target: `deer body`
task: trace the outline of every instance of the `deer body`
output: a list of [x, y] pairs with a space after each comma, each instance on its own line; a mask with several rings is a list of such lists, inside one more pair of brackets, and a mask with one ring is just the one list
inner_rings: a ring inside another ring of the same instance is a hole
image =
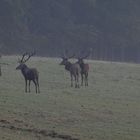
[[89, 64], [81, 63], [79, 64], [81, 68], [81, 84], [83, 87], [83, 81], [85, 81], [85, 86], [88, 86], [88, 76], [89, 68]]
[[67, 58], [63, 58], [63, 61], [59, 64], [61, 65], [65, 65], [65, 69], [70, 72], [71, 82], [71, 87], [73, 87], [73, 77], [75, 81], [75, 88], [79, 88], [79, 75], [81, 71], [80, 65], [77, 63], [73, 63], [69, 62]]
[[81, 84], [83, 87], [83, 82], [85, 82], [85, 86], [88, 86], [88, 78], [89, 68], [89, 64], [83, 62], [85, 61], [83, 59], [87, 58], [89, 55], [88, 53], [87, 55], [83, 57], [79, 57], [77, 62], [80, 66], [81, 70]]
[[32, 56], [28, 56], [30, 57], [25, 61], [23, 61], [23, 58], [20, 62], [20, 65], [16, 67], [16, 70], [21, 70], [22, 75], [23, 74], [25, 81], [25, 92], [27, 92], [27, 83], [29, 80], [28, 87], [30, 93], [30, 84], [32, 80], [35, 85], [36, 94], [37, 93], [41, 92], [40, 91], [39, 86], [39, 74], [37, 70], [38, 69], [33, 68], [29, 68], [26, 64], [23, 64]]
[[23, 69], [21, 69], [21, 71], [23, 75], [25, 78], [25, 79], [29, 80], [33, 80], [37, 78], [38, 78], [38, 71], [34, 68], [30, 68], [25, 65]]

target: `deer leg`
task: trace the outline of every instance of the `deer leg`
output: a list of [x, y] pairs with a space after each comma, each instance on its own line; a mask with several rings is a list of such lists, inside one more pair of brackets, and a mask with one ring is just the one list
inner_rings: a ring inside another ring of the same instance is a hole
[[37, 82], [38, 88], [38, 93], [40, 93], [40, 87], [39, 82]]
[[75, 88], [77, 88], [78, 87], [77, 82], [77, 76], [76, 75], [74, 76], [75, 80]]
[[71, 73], [71, 87], [73, 87], [73, 77]]
[[87, 87], [88, 85], [88, 72], [87, 74]]
[[81, 72], [81, 86], [83, 86], [83, 74]]
[[88, 86], [88, 73], [86, 73], [85, 76], [85, 86]]
[[25, 78], [25, 91], [27, 94], [27, 80]]
[[29, 88], [28, 86], [29, 90], [29, 94], [30, 92], [30, 86], [31, 80], [29, 80]]
[[40, 87], [38, 79], [35, 81], [37, 81], [38, 91], [39, 94], [40, 92]]
[[77, 80], [78, 88], [80, 88], [79, 83], [79, 75], [77, 75]]
[[85, 86], [87, 86], [87, 78], [85, 74]]
[[35, 85], [36, 92], [37, 94], [37, 84], [35, 80], [33, 80], [33, 81]]

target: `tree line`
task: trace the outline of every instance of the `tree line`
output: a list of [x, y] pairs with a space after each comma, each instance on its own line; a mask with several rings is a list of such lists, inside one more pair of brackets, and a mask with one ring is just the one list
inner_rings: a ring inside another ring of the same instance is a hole
[[81, 51], [85, 52], [85, 50], [91, 51], [91, 59], [128, 62], [140, 62], [140, 43], [139, 39], [140, 33], [140, 22], [139, 18], [140, 8], [140, 2], [136, 0], [135, 1], [129, 0], [119, 0], [115, 1], [111, 0], [69, 0], [65, 1], [51, 0], [43, 0], [39, 1], [27, 0], [13, 0], [15, 1], [7, 0], [0, 0], [0, 46], [2, 54], [20, 54], [26, 51], [37, 50], [39, 55], [43, 56], [58, 57], [62, 50], [67, 49], [73, 52]]

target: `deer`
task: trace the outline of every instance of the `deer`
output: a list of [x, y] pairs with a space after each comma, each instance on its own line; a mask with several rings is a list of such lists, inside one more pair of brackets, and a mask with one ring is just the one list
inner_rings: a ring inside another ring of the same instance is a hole
[[85, 86], [88, 86], [88, 78], [89, 68], [89, 64], [85, 63], [84, 60], [86, 58], [90, 55], [88, 54], [83, 57], [79, 57], [77, 59], [79, 60], [75, 63], [78, 63], [80, 65], [81, 71], [81, 86], [83, 86], [83, 82], [85, 82]]
[[69, 71], [71, 79], [71, 87], [73, 87], [73, 77], [75, 81], [75, 88], [80, 88], [79, 83], [79, 77], [81, 70], [80, 65], [77, 63], [72, 63], [68, 60], [74, 56], [70, 56], [72, 57], [61, 57], [62, 59], [61, 63], [60, 64], [60, 65], [64, 65], [65, 66], [65, 70]]
[[21, 70], [22, 75], [24, 76], [25, 82], [25, 91], [27, 94], [27, 82], [28, 84], [28, 91], [30, 94], [30, 84], [32, 80], [35, 86], [35, 89], [36, 93], [40, 93], [39, 80], [39, 73], [36, 68], [30, 68], [25, 64], [35, 53], [36, 52], [31, 53], [27, 53], [27, 52], [23, 54], [21, 60], [19, 59], [18, 63], [20, 64], [16, 67], [16, 70]]

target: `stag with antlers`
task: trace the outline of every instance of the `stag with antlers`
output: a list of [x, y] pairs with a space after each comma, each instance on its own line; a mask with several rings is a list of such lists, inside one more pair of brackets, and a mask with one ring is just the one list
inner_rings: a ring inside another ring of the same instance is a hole
[[73, 77], [75, 81], [75, 88], [79, 88], [79, 77], [81, 70], [80, 65], [77, 63], [73, 63], [69, 62], [69, 59], [73, 57], [73, 56], [69, 57], [62, 57], [62, 63], [61, 61], [60, 65], [64, 65], [66, 70], [70, 72], [71, 80], [71, 87], [73, 87]]
[[88, 86], [88, 76], [89, 68], [89, 64], [85, 63], [83, 59], [87, 58], [89, 55], [89, 53], [83, 57], [79, 57], [76, 59], [78, 59], [77, 63], [80, 65], [81, 71], [81, 84], [83, 87], [83, 82], [85, 82], [85, 86]]
[[22, 73], [24, 77], [25, 81], [25, 92], [27, 92], [27, 82], [29, 81], [28, 85], [29, 91], [30, 93], [30, 84], [32, 80], [35, 85], [36, 94], [37, 93], [41, 92], [40, 91], [39, 86], [39, 74], [36, 68], [29, 68], [25, 63], [36, 53], [34, 52], [32, 53], [24, 53], [22, 56], [21, 60], [19, 60], [19, 64], [16, 68], [16, 70], [21, 70]]

